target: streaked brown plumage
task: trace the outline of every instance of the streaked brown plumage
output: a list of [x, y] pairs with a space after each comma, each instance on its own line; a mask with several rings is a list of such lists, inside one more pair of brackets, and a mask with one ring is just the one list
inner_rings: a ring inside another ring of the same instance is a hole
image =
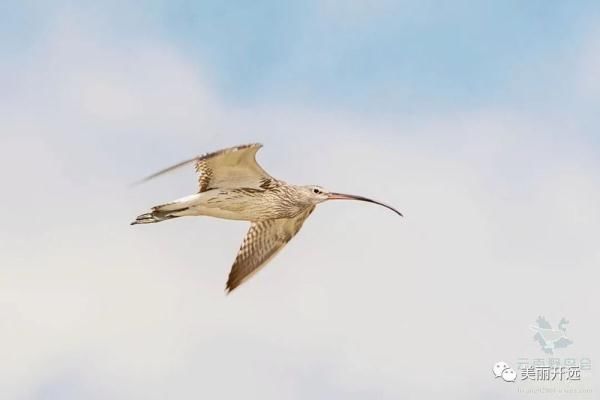
[[272, 177], [260, 167], [255, 158], [256, 152], [263, 146], [259, 144], [250, 144], [229, 148], [190, 159], [158, 172], [142, 180], [143, 182], [193, 162], [198, 175], [199, 193], [153, 207], [150, 212], [138, 216], [131, 225], [153, 223], [184, 216], [198, 216], [202, 215], [228, 219], [251, 221], [251, 226], [243, 241], [233, 265], [225, 288], [229, 293], [248, 279], [276, 255], [298, 232], [317, 204], [327, 200], [338, 199], [352, 199], [376, 203], [392, 210], [401, 216], [402, 214], [390, 206], [359, 196], [329, 192], [318, 186], [303, 186], [291, 185]]

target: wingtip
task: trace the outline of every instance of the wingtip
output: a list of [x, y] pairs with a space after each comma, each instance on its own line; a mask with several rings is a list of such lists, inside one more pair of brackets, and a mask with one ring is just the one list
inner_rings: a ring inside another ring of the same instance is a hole
[[147, 182], [162, 175], [170, 172], [184, 166], [196, 161], [200, 159], [200, 155], [195, 157], [191, 158], [173, 165], [162, 170], [145, 177], [131, 184], [130, 187], [131, 188]]
[[128, 185], [128, 189], [132, 189], [138, 186], [146, 181], [147, 180], [140, 180], [133, 182]]

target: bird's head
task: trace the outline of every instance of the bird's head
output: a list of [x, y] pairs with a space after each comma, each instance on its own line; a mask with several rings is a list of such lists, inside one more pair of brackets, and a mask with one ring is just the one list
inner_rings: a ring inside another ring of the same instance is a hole
[[314, 205], [321, 203], [328, 200], [328, 192], [325, 188], [315, 185], [308, 185], [306, 186], [301, 186], [300, 189], [302, 195], [307, 203]]
[[308, 203], [315, 205], [328, 200], [357, 200], [377, 204], [387, 208], [402, 216], [400, 212], [394, 208], [388, 205], [362, 196], [338, 193], [329, 191], [320, 186], [312, 185], [300, 187], [303, 196], [304, 196]]

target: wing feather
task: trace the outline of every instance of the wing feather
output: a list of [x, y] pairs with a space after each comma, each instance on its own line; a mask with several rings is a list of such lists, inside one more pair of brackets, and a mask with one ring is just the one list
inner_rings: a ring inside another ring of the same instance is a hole
[[256, 153], [263, 146], [257, 143], [248, 145], [240, 146], [219, 151], [203, 156], [197, 160], [195, 167], [199, 175], [199, 191], [203, 192], [210, 189], [221, 188], [254, 188], [259, 189], [265, 182], [273, 179], [256, 161]]
[[304, 222], [316, 207], [313, 206], [297, 216], [293, 218], [276, 219], [257, 222], [252, 223], [243, 241], [229, 275], [226, 287], [228, 294], [251, 277], [269, 262], [297, 233], [301, 228]]
[[189, 159], [159, 171], [141, 180], [140, 183], [147, 181], [182, 167], [191, 163], [195, 163], [195, 168], [198, 174], [199, 193], [207, 190], [219, 188], [265, 188], [276, 180], [269, 175], [256, 161], [256, 153], [263, 145], [259, 143], [254, 143], [229, 148], [206, 154]]

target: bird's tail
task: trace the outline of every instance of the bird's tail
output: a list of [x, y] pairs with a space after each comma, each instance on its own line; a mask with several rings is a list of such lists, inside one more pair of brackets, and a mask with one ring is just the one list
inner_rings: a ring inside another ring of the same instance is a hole
[[176, 200], [171, 202], [152, 207], [150, 212], [139, 215], [130, 225], [154, 223], [187, 215], [199, 215], [193, 212], [194, 206], [199, 203], [201, 194], [194, 194]]
[[174, 208], [171, 203], [167, 204], [158, 206], [152, 208], [151, 212], [142, 214], [136, 217], [135, 221], [131, 222], [131, 225], [142, 224], [155, 223], [175, 218], [182, 216], [176, 214], [184, 211], [188, 209], [187, 207], [183, 208]]
[[131, 225], [142, 224], [155, 223], [163, 221], [169, 219], [175, 218], [179, 216], [175, 216], [171, 215], [162, 216], [154, 212], [149, 212], [151, 213], [145, 213], [138, 216], [135, 221], [131, 222], [130, 226]]

